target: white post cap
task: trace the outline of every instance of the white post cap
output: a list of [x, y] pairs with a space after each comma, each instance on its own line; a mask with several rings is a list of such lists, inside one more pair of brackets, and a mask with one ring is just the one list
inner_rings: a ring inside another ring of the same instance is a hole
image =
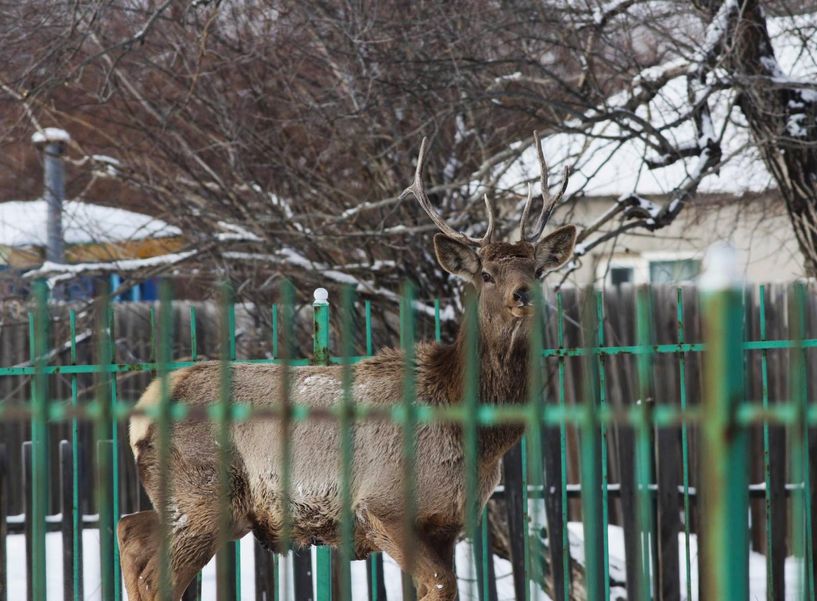
[[328, 291], [324, 288], [321, 287], [314, 290], [313, 296], [314, 300], [313, 305], [324, 305], [328, 304]]
[[732, 245], [723, 241], [712, 244], [708, 249], [704, 258], [704, 268], [699, 280], [699, 288], [708, 291], [713, 291], [740, 288], [744, 282], [738, 268], [737, 251]]

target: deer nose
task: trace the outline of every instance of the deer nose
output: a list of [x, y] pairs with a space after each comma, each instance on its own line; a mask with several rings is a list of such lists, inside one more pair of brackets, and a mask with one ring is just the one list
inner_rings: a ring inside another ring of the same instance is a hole
[[522, 305], [528, 305], [530, 301], [530, 290], [526, 285], [517, 289], [513, 294], [513, 299], [517, 302]]

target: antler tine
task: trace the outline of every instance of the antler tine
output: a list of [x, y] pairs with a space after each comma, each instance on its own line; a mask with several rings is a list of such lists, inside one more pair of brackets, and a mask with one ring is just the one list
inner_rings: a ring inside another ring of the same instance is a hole
[[[569, 180], [569, 167], [564, 168], [562, 182], [558, 194], [546, 203], [547, 207], [544, 207], [537, 221], [535, 229], [535, 234], [532, 238], [538, 242], [544, 234], [544, 231], [556, 206], [562, 198], [566, 190]], [[546, 197], [543, 194], [543, 203]]]
[[[555, 197], [550, 197], [548, 190], [548, 167], [545, 159], [538, 132], [534, 130], [533, 134], [540, 168], [540, 184], [543, 203], [542, 208], [538, 217], [532, 234], [527, 240], [536, 243], [542, 237], [545, 228], [557, 204], [564, 195], [569, 179], [569, 171], [567, 167], [565, 168], [560, 189], [558, 193]], [[526, 216], [527, 215], [523, 215], [523, 220]]]
[[485, 245], [492, 242], [495, 228], [495, 219], [496, 219], [494, 207], [487, 194], [484, 194], [484, 199], [488, 221], [487, 229], [483, 237], [480, 242], [480, 245]]
[[[410, 194], [413, 195], [422, 208], [441, 232], [451, 238], [469, 245], [481, 245], [485, 239], [473, 238], [455, 230], [444, 221], [431, 204], [430, 200], [427, 195], [423, 182], [423, 175], [425, 168], [427, 144], [428, 142], [425, 136], [422, 141], [418, 157], [414, 181], [410, 187], [406, 188], [400, 196], [401, 200]], [[489, 211], [489, 230], [486, 235], [493, 233], [493, 218], [492, 211]]]
[[523, 210], [520, 223], [520, 241], [526, 241], [526, 234], [527, 222], [532, 201], [533, 196], [532, 191], [532, 185], [528, 182], [528, 189], [526, 201]]

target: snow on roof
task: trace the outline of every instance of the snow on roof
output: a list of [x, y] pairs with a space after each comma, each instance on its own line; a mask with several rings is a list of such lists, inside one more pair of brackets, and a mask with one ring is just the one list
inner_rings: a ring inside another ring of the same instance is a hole
[[[552, 174], [562, 171], [565, 165], [572, 167], [568, 193], [580, 191], [589, 196], [619, 196], [631, 194], [668, 194], [679, 186], [686, 176], [694, 172], [698, 157], [683, 158], [671, 165], [650, 170], [645, 163], [646, 158], [657, 159], [657, 152], [638, 139], [623, 140], [629, 134], [616, 123], [605, 121], [595, 125], [589, 133], [557, 133], [541, 140]], [[738, 195], [748, 192], [763, 192], [776, 186], [762, 161], [741, 113], [734, 103], [735, 95], [730, 89], [713, 93], [710, 102], [715, 135], [722, 133], [723, 162], [718, 172], [705, 176], [697, 190], [701, 193], [724, 193]], [[793, 17], [768, 18], [768, 25], [779, 67], [789, 80], [814, 81], [817, 76], [817, 13]], [[691, 120], [683, 118], [689, 110], [685, 69], [676, 69], [679, 75], [668, 82], [648, 106], [641, 106], [635, 114], [659, 129], [680, 119], [681, 123], [662, 131], [669, 141], [678, 148], [696, 142], [696, 133]], [[528, 181], [532, 182], [537, 195], [539, 168], [534, 146], [529, 145], [500, 178], [499, 186], [523, 194]], [[600, 112], [620, 106], [632, 91], [626, 90], [611, 97]], [[652, 70], [673, 68], [684, 63], [682, 58]], [[551, 177], [550, 186], [560, 183], [559, 177]], [[629, 125], [637, 127], [636, 121], [628, 121]]]
[[[126, 210], [73, 200], [64, 202], [62, 222], [65, 244], [81, 244], [97, 242], [107, 243], [179, 235], [180, 231], [175, 227], [151, 216]], [[47, 205], [45, 200], [19, 201], [0, 202], [0, 245], [13, 247], [26, 246], [44, 246], [46, 242]]]

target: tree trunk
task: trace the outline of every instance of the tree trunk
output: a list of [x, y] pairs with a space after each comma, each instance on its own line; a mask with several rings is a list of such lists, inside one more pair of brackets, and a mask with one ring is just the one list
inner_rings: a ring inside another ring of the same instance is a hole
[[[759, 0], [745, 0], [740, 7], [732, 36], [724, 42], [723, 62], [729, 73], [736, 81], [737, 103], [746, 119], [762, 158], [773, 177], [785, 202], [795, 235], [804, 258], [804, 275], [817, 276], [817, 128], [814, 123], [817, 116], [817, 91], [797, 88], [797, 82], [789, 80], [779, 67], [772, 46], [763, 9]], [[717, 6], [709, 9], [714, 15]]]

